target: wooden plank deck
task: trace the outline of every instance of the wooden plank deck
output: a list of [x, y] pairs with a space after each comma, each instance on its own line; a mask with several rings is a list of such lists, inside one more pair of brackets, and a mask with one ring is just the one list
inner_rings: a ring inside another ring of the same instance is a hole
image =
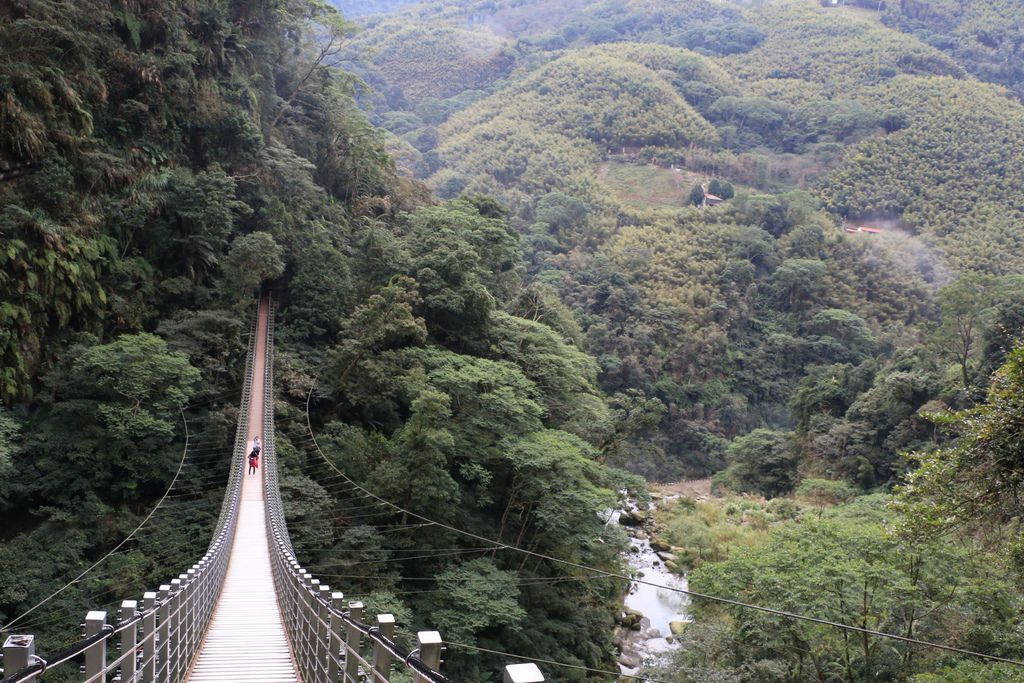
[[[244, 475], [240, 512], [225, 582], [204, 641], [187, 679], [192, 683], [281, 683], [300, 682], [284, 629], [272, 578], [269, 550], [266, 536], [262, 462], [256, 475]], [[265, 370], [264, 365], [268, 314], [265, 303], [261, 303], [258, 320], [248, 425], [249, 444], [258, 433], [263, 439], [262, 426]]]

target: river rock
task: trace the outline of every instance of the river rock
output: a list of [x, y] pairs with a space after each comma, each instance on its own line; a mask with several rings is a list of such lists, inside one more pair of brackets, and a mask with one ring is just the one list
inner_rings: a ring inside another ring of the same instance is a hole
[[642, 663], [642, 659], [638, 654], [630, 653], [624, 653], [618, 657], [618, 663], [629, 669], [636, 669], [640, 667]]
[[653, 550], [657, 552], [669, 552], [671, 548], [669, 544], [659, 539], [651, 539], [650, 544]]
[[645, 518], [643, 514], [637, 511], [623, 511], [619, 517], [619, 524], [625, 526], [640, 526], [644, 524]]
[[673, 636], [677, 636], [682, 635], [688, 626], [688, 622], [682, 621], [669, 621], [669, 627], [670, 631]]
[[678, 559], [677, 555], [670, 552], [664, 551], [660, 551], [656, 553], [659, 558], [664, 562], [676, 562]]
[[635, 533], [632, 534], [634, 538], [636, 538], [639, 540], [648, 540], [649, 537], [647, 533], [641, 529], [636, 529]]
[[640, 611], [629, 608], [626, 608], [623, 613], [619, 616], [617, 620], [623, 627], [631, 630], [638, 631], [641, 629], [641, 622], [644, 616]]
[[665, 561], [665, 568], [673, 573], [680, 574], [684, 572], [677, 562], [673, 561]]
[[641, 551], [640, 550], [639, 546], [631, 545], [629, 548], [629, 552], [632, 553], [638, 553]]

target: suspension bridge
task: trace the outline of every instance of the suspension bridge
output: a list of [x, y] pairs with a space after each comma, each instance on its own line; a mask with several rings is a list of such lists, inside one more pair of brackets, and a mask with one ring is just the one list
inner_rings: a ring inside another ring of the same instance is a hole
[[[124, 599], [115, 615], [96, 609], [85, 614], [83, 638], [59, 652], [40, 654], [33, 634], [12, 634], [3, 643], [3, 677], [0, 683], [35, 681], [49, 671], [78, 662], [79, 681], [92, 682], [231, 683], [387, 683], [395, 670], [405, 669], [415, 683], [447, 683], [453, 680], [440, 671], [444, 639], [437, 631], [420, 631], [415, 636], [417, 647], [407, 652], [396, 639], [396, 620], [392, 614], [367, 615], [360, 601], [351, 601], [312, 575], [297, 561], [288, 531], [279, 488], [274, 432], [273, 385], [274, 307], [270, 296], [261, 299], [250, 332], [249, 348], [229, 477], [219, 517], [206, 553], [182, 573], [137, 599]], [[546, 680], [535, 663], [506, 665], [501, 673], [504, 683], [534, 683]], [[248, 445], [254, 435], [262, 435], [261, 464], [255, 475], [245, 473]]]

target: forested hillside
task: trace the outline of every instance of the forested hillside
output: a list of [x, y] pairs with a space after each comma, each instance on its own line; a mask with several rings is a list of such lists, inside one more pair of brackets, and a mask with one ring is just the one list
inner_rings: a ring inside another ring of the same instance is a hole
[[[626, 533], [598, 515], [653, 483], [712, 476], [714, 494], [664, 505], [644, 518], [697, 590], [1019, 660], [1024, 559], [1019, 529], [1021, 332], [1024, 327], [1024, 105], [1020, 99], [1023, 11], [1015, 1], [822, 3], [815, 0], [460, 0], [452, 2], [277, 0], [12, 0], [0, 6], [0, 566], [0, 630], [24, 627], [50, 644], [73, 638], [81, 611], [135, 593], [187, 567], [204, 549], [224, 490], [255, 291], [273, 291], [279, 305], [276, 367], [282, 490], [301, 561], [409, 628], [436, 627], [453, 642], [444, 669], [459, 680], [486, 682], [502, 660], [475, 647], [566, 663], [550, 680], [599, 680], [618, 655], [613, 633], [626, 583], [510, 551], [514, 547], [613, 572], [626, 572]], [[681, 650], [648, 669], [657, 679], [685, 681], [1013, 681], [1011, 670], [981, 661], [698, 602]], [[315, 475], [323, 464], [309, 427], [330, 463], [379, 496], [502, 545], [491, 547], [394, 515], [371, 525], [344, 491]], [[157, 514], [129, 544], [119, 547], [172, 483], [173, 516]]]
[[[647, 406], [658, 428], [629, 443], [628, 466], [656, 478], [712, 473], [726, 466], [729, 442], [759, 427], [784, 435], [790, 468], [890, 483], [900, 468], [898, 453], [928, 431], [905, 422], [930, 401], [965, 406], [996, 362], [983, 357], [981, 337], [998, 321], [997, 309], [1018, 300], [1020, 171], [1015, 153], [1023, 108], [1009, 93], [976, 78], [978, 65], [940, 41], [924, 41], [914, 30], [894, 30], [898, 16], [924, 16], [905, 3], [898, 8], [825, 7], [805, 0], [778, 0], [756, 10], [723, 2], [646, 3], [621, 1], [598, 3], [456, 3], [412, 5], [393, 15], [369, 18], [346, 63], [372, 86], [372, 119], [393, 133], [390, 144], [405, 171], [425, 178], [443, 198], [484, 191], [502, 200], [526, 243], [530, 274], [576, 311], [585, 349], [598, 357], [601, 387]], [[869, 434], [854, 428], [848, 463], [822, 461], [811, 430], [848, 429], [852, 415], [835, 424], [814, 415], [829, 399], [814, 395], [815, 376], [854, 372], [858, 378], [824, 414], [836, 419], [884, 385], [899, 366], [918, 388], [898, 399], [900, 419]], [[488, 81], [447, 77], [472, 63], [451, 49], [423, 55], [401, 48], [403, 32], [429, 28], [436, 35], [452, 30], [474, 33], [472, 45], [489, 42], [496, 75]], [[983, 295], [966, 353], [958, 353], [947, 337], [955, 294], [940, 291], [966, 272], [1007, 278], [995, 302]], [[699, 183], [712, 194], [739, 195], [712, 210], [682, 209]], [[636, 202], [637, 183], [658, 183], [653, 206]], [[846, 233], [840, 228], [876, 225], [883, 233]], [[962, 24], [980, 20], [973, 9], [955, 13]], [[439, 87], [411, 80], [435, 73]]]

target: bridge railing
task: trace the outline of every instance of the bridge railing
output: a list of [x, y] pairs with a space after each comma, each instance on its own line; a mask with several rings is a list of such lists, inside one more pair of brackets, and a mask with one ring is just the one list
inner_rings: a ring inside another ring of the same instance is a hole
[[[9, 635], [3, 646], [3, 683], [34, 681], [44, 672], [84, 655], [84, 665], [81, 669], [84, 683], [103, 682], [116, 675], [123, 683], [161, 681], [175, 682], [183, 680], [200, 645], [218, 598], [226, 573], [238, 517], [243, 467], [248, 443], [247, 418], [251, 394], [258, 315], [257, 308], [251, 327], [239, 415], [228, 483], [211, 543], [202, 558], [185, 572], [153, 591], [144, 593], [141, 606], [137, 600], [123, 600], [115, 623], [109, 623], [106, 610], [89, 611], [85, 618], [83, 638], [69, 647], [45, 658], [37, 655], [35, 637], [27, 634]], [[111, 658], [107, 646], [114, 636], [119, 636], [114, 649], [120, 653]]]
[[[286, 631], [302, 681], [321, 683], [388, 683], [394, 667], [403, 667], [411, 672], [413, 683], [451, 683], [451, 679], [440, 672], [443, 641], [437, 630], [417, 632], [417, 647], [409, 653], [395, 641], [396, 618], [390, 614], [373, 615], [373, 623], [368, 623], [363, 604], [358, 601], [346, 601], [343, 592], [335, 591], [305, 570], [296, 558], [287, 527], [280, 491], [276, 453], [272, 364], [273, 356], [275, 307], [271, 304], [266, 347], [263, 430], [264, 435], [263, 458], [267, 532], [275, 588]], [[503, 673], [503, 683], [542, 683], [544, 679], [536, 664], [507, 665]]]

